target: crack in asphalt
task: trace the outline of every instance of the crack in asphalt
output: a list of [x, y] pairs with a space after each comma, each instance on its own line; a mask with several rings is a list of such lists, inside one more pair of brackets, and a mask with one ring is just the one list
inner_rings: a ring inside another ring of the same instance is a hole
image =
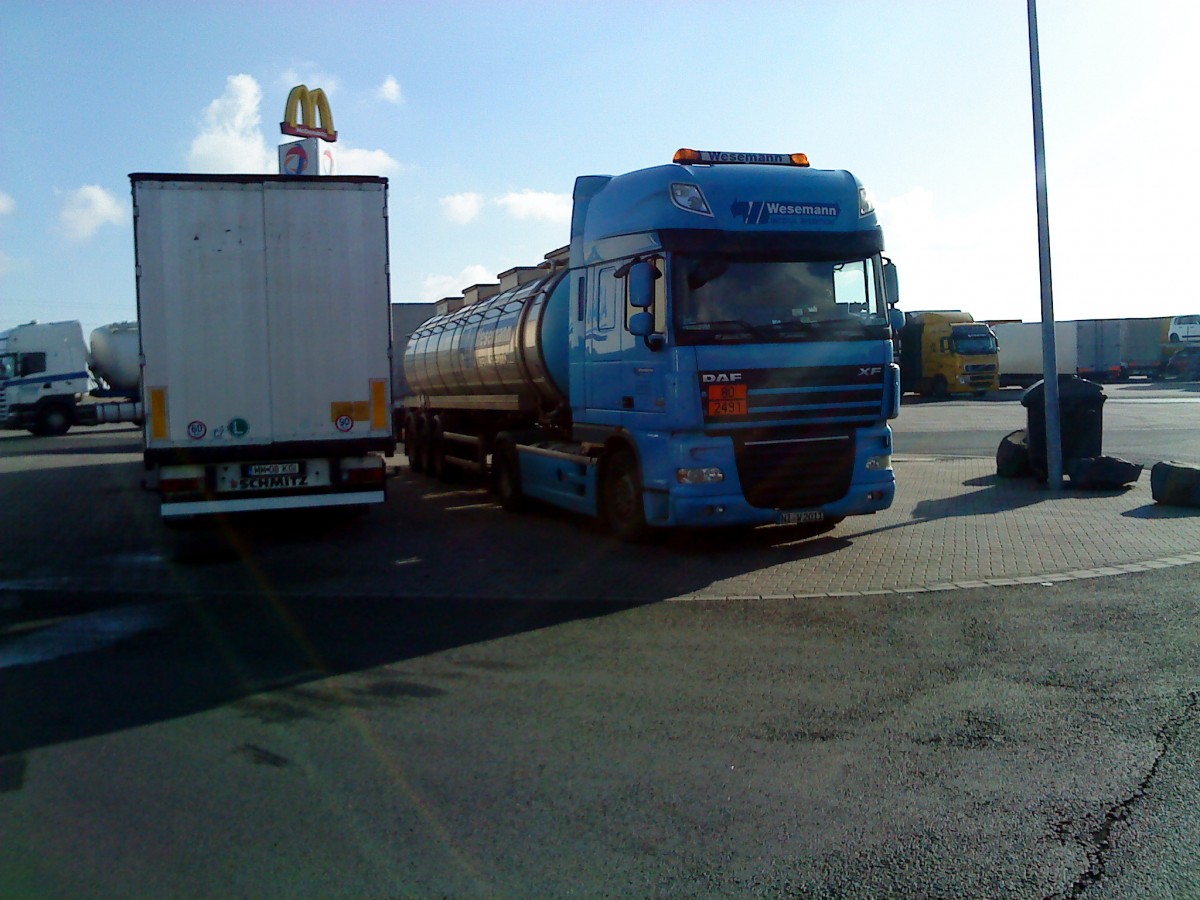
[[[1162, 762], [1184, 726], [1200, 707], [1200, 692], [1190, 691], [1184, 711], [1167, 719], [1156, 733], [1157, 753], [1148, 771], [1131, 795], [1119, 801], [1107, 810], [1101, 823], [1085, 835], [1074, 834], [1074, 840], [1085, 851], [1089, 865], [1075, 880], [1069, 889], [1048, 896], [1045, 900], [1063, 900], [1082, 897], [1091, 887], [1099, 883], [1106, 876], [1108, 860], [1113, 850], [1112, 835], [1117, 825], [1127, 820], [1135, 806], [1144, 799], [1151, 784], [1156, 777]], [[1069, 819], [1056, 825], [1056, 833], [1064, 843], [1071, 823]]]

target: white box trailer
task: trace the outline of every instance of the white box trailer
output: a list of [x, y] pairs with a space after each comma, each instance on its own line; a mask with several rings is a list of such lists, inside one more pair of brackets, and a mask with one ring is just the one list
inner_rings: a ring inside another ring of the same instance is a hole
[[386, 178], [297, 176], [138, 174], [131, 175], [134, 208], [136, 273], [145, 408], [144, 453], [147, 466], [157, 470], [164, 518], [253, 510], [370, 504], [384, 501], [385, 466], [381, 454], [395, 452], [391, 412], [391, 348]]

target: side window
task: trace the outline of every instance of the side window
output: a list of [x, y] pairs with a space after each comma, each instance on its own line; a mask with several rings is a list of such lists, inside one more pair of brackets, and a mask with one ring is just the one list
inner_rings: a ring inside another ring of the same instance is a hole
[[37, 374], [46, 371], [46, 354], [42, 352], [21, 354], [19, 358], [19, 376], [24, 376]]
[[601, 331], [608, 331], [614, 329], [617, 324], [617, 317], [618, 303], [624, 299], [623, 284], [614, 277], [616, 267], [608, 267], [600, 270], [598, 279], [599, 283], [597, 300], [596, 321], [596, 328]]
[[833, 278], [835, 301], [842, 314], [872, 312], [877, 309], [873, 266], [868, 259], [860, 262], [848, 263], [835, 267]]
[[665, 260], [657, 259], [654, 264], [662, 276], [655, 280], [655, 296], [654, 303], [655, 331], [659, 334], [665, 334], [667, 330], [667, 312], [666, 293]]

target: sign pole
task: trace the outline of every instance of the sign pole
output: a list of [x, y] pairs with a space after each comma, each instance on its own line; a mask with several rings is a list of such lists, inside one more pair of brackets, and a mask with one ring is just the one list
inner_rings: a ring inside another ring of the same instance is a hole
[[1047, 189], [1040, 66], [1036, 14], [1036, 0], [1027, 0], [1032, 96], [1036, 192], [1037, 202], [1044, 383], [1043, 381], [1048, 484], [1051, 491], [1060, 491], [1062, 487], [1062, 454], [1061, 429], [1052, 287]]

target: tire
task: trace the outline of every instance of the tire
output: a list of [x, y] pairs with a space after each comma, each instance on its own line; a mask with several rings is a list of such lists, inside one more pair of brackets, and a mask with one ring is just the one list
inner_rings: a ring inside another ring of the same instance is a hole
[[447, 483], [453, 482], [458, 470], [452, 465], [447, 465], [446, 443], [444, 437], [444, 424], [441, 416], [436, 416], [431, 420], [429, 432], [429, 447], [427, 461], [429, 473], [438, 480]]
[[61, 405], [54, 404], [43, 407], [38, 413], [35, 429], [30, 429], [31, 433], [41, 436], [59, 436], [67, 433], [72, 424], [72, 418], [69, 410]]
[[949, 397], [949, 384], [944, 376], [938, 375], [933, 380], [931, 390], [934, 397], [941, 399]]
[[645, 519], [641, 479], [636, 459], [630, 450], [623, 448], [615, 451], [608, 458], [603, 470], [601, 488], [602, 514], [609, 527], [620, 540], [633, 543], [647, 540], [650, 531]]
[[422, 462], [419, 450], [419, 428], [418, 417], [410, 413], [406, 416], [404, 430], [404, 452], [408, 460], [410, 471], [419, 474], [422, 470]]
[[1175, 333], [1171, 333], [1169, 336], [1169, 343], [1180, 343], [1179, 335]]
[[522, 490], [519, 461], [515, 444], [509, 439], [498, 439], [492, 451], [491, 476], [491, 486], [501, 507], [508, 512], [522, 512], [527, 508], [528, 502]]

